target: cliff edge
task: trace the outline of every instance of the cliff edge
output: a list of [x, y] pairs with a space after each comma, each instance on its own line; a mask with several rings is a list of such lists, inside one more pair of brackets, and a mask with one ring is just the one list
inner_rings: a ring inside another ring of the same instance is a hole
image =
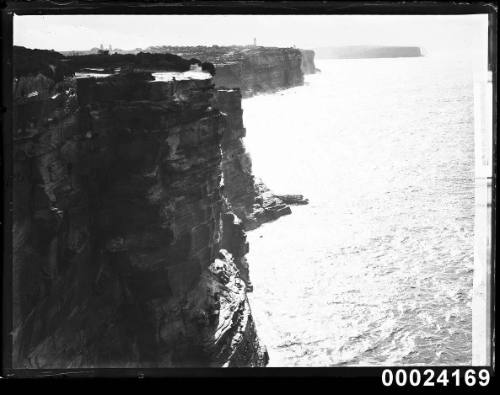
[[74, 78], [74, 69], [62, 58], [31, 54], [32, 60], [14, 64], [30, 64], [30, 69], [16, 72], [14, 85], [13, 174], [13, 368], [24, 368], [230, 366], [265, 366], [269, 357], [257, 336], [246, 294], [244, 254], [248, 249], [243, 230], [234, 214], [222, 184], [223, 138], [229, 120], [217, 107], [212, 78], [156, 80], [152, 73], [134, 70], [97, 78]]

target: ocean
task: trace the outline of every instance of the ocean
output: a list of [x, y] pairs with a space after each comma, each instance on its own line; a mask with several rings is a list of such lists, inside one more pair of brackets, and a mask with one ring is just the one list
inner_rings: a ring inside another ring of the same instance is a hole
[[270, 366], [285, 366], [466, 365], [471, 364], [472, 325], [471, 316], [474, 241], [474, 155], [472, 62], [460, 56], [426, 56], [417, 58], [320, 60], [315, 63], [322, 72], [306, 76], [304, 86], [244, 99], [245, 145], [252, 158], [254, 174], [276, 193], [300, 193], [310, 200], [309, 206], [292, 206], [293, 213], [248, 233], [250, 275], [255, 289], [249, 296], [259, 336], [269, 350]]

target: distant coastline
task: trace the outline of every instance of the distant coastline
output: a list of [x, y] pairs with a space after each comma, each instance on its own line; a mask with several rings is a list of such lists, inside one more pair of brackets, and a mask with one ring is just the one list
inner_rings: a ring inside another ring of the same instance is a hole
[[423, 56], [422, 52], [420, 47], [412, 46], [339, 46], [337, 47], [328, 47], [316, 48], [315, 51], [317, 58], [328, 59], [349, 59], [372, 58], [385, 58], [408, 57], [419, 57]]

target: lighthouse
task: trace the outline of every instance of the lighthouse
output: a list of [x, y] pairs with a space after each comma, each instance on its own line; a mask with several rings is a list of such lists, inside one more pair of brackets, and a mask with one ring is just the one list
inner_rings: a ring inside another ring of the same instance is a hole
[[253, 40], [253, 46], [256, 47], [257, 46], [257, 42], [255, 37]]

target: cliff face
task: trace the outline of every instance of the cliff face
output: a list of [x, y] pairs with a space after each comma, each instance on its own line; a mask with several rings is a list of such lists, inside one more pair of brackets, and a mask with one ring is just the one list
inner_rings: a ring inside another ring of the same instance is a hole
[[254, 229], [262, 224], [276, 219], [284, 215], [291, 214], [291, 208], [276, 196], [260, 181], [256, 181], [252, 171], [252, 164], [250, 156], [246, 151], [242, 140], [246, 132], [242, 120], [241, 94], [239, 89], [219, 89], [216, 96], [216, 105], [227, 118], [227, 127], [223, 135], [222, 142], [223, 159], [222, 164], [224, 183], [224, 193], [233, 212], [241, 222], [241, 226], [247, 230]]
[[221, 142], [223, 157], [222, 166], [224, 178], [224, 192], [230, 203], [233, 211], [238, 217], [245, 218], [252, 209], [255, 198], [254, 186], [255, 182], [252, 172], [252, 166], [250, 156], [246, 151], [242, 139], [245, 137], [246, 131], [243, 124], [243, 111], [241, 105], [241, 92], [237, 89], [218, 89], [216, 97], [216, 105], [226, 117], [227, 121], [227, 126]]
[[[58, 82], [43, 74], [20, 76], [15, 84], [14, 171], [13, 288], [14, 297], [13, 366], [20, 368], [121, 367], [213, 366], [265, 366], [268, 352], [259, 344], [246, 295], [244, 255], [248, 249], [243, 230], [229, 202], [221, 192], [222, 162], [231, 160], [221, 146], [226, 130], [237, 130], [218, 109], [211, 80], [154, 81], [148, 73], [133, 73], [100, 79], [72, 79]], [[230, 191], [229, 180], [224, 169], [224, 183]]]
[[241, 90], [243, 97], [247, 97], [257, 93], [272, 92], [281, 89], [302, 85], [304, 81], [301, 68], [302, 58], [300, 51], [296, 49], [286, 48], [264, 48], [247, 51], [241, 54], [240, 59], [226, 63], [216, 64], [216, 75], [214, 80], [216, 85], [220, 87], [233, 88], [237, 87]]
[[[200, 59], [216, 63], [214, 82], [218, 88], [216, 96], [216, 106], [223, 112], [227, 119], [227, 127], [222, 139], [224, 186], [228, 204], [240, 222], [237, 226], [247, 230], [255, 229], [263, 223], [272, 221], [284, 215], [292, 214], [289, 204], [306, 204], [308, 200], [299, 195], [285, 202], [284, 196], [276, 196], [260, 181], [256, 181], [253, 176], [250, 156], [246, 151], [242, 140], [245, 135], [242, 117], [241, 99], [257, 93], [266, 93], [303, 84], [304, 80], [304, 73], [315, 72], [313, 51], [288, 48], [230, 46], [232, 47], [206, 46], [184, 47], [160, 46], [147, 48], [146, 51], [157, 54], [174, 53], [196, 60]], [[240, 270], [243, 274], [248, 271], [245, 261], [241, 260]], [[250, 284], [248, 276], [244, 279]]]
[[314, 61], [315, 53], [313, 50], [300, 50], [302, 56], [301, 69], [304, 74], [312, 74], [316, 73], [317, 69], [316, 69]]

